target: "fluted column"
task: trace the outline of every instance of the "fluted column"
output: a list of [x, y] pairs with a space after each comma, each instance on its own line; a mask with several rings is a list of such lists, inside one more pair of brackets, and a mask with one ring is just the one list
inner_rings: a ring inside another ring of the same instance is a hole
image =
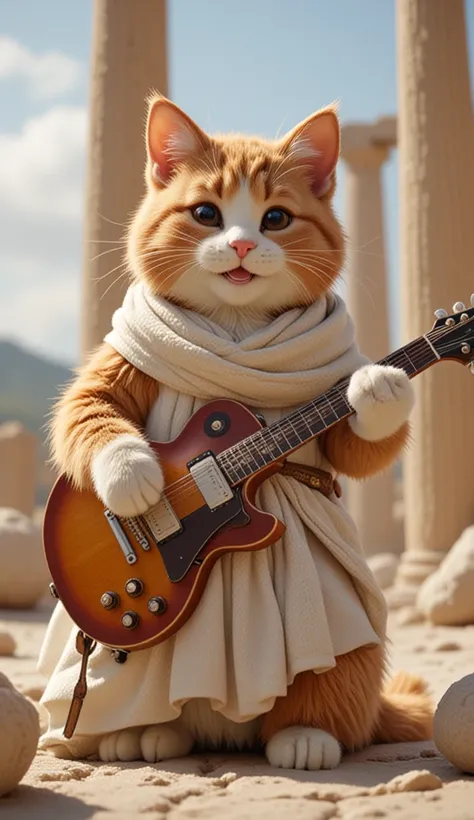
[[123, 252], [110, 250], [123, 239], [126, 221], [138, 204], [143, 191], [145, 152], [144, 132], [145, 98], [152, 88], [167, 94], [166, 1], [160, 0], [95, 0], [94, 10], [91, 79], [89, 114], [90, 118], [85, 211], [82, 333], [81, 344], [83, 357], [102, 340], [109, 327], [111, 315], [121, 302], [128, 283], [124, 266], [109, 273], [123, 262]]
[[[390, 150], [388, 144], [374, 144], [371, 140], [371, 129], [367, 126], [350, 125], [342, 132], [342, 156], [346, 165], [345, 183], [346, 209], [345, 222], [349, 237], [347, 291], [348, 308], [355, 323], [357, 343], [362, 352], [374, 361], [386, 356], [390, 349], [384, 233], [383, 202], [381, 172]], [[348, 506], [358, 528], [364, 551], [367, 556], [382, 552], [400, 552], [402, 548], [400, 524], [394, 518], [394, 470], [388, 471], [361, 482], [350, 481], [346, 483]]]
[[[401, 268], [403, 335], [405, 341], [426, 332], [432, 326], [434, 309], [441, 307], [450, 310], [456, 300], [467, 301], [474, 283], [474, 137], [463, 0], [396, 0], [397, 22], [399, 134]], [[472, 455], [474, 436], [474, 379], [455, 363], [441, 363], [415, 379], [417, 402], [413, 417], [413, 441], [406, 458], [404, 491], [406, 531], [406, 547], [398, 577], [398, 585], [409, 583], [413, 589], [431, 573], [464, 529], [474, 522], [474, 459]]]

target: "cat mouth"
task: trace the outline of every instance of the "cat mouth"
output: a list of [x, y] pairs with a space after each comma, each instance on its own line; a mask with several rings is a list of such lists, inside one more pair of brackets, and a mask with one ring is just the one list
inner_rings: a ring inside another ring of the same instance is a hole
[[254, 278], [254, 274], [250, 273], [249, 271], [242, 267], [238, 267], [230, 271], [220, 274], [229, 282], [234, 285], [244, 285], [250, 283]]

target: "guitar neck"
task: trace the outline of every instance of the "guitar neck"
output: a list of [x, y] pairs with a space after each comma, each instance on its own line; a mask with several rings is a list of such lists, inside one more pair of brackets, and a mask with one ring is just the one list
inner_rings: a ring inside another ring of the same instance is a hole
[[[346, 378], [307, 404], [271, 425], [260, 430], [224, 451], [218, 457], [218, 463], [234, 486], [275, 462], [280, 461], [341, 420], [350, 416], [354, 411], [347, 399], [347, 390], [350, 378]], [[441, 360], [428, 335], [419, 337], [378, 362], [381, 365], [390, 365], [402, 369], [411, 378]]]

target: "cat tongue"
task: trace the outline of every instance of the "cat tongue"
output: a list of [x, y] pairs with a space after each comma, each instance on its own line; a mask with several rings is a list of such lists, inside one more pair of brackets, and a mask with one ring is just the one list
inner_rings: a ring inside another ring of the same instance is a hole
[[253, 275], [243, 268], [240, 267], [238, 268], [226, 273], [225, 275], [228, 280], [237, 284], [243, 284], [249, 282]]

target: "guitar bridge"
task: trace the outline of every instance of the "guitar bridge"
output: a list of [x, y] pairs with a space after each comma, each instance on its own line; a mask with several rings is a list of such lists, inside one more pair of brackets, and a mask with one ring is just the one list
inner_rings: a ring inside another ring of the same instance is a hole
[[152, 536], [159, 545], [178, 533], [182, 531], [182, 524], [174, 511], [172, 506], [164, 494], [163, 494], [158, 504], [145, 513], [142, 518]]
[[201, 456], [188, 463], [189, 470], [197, 486], [207, 505], [211, 511], [215, 510], [224, 505], [234, 497], [234, 493], [212, 453], [203, 453]]

